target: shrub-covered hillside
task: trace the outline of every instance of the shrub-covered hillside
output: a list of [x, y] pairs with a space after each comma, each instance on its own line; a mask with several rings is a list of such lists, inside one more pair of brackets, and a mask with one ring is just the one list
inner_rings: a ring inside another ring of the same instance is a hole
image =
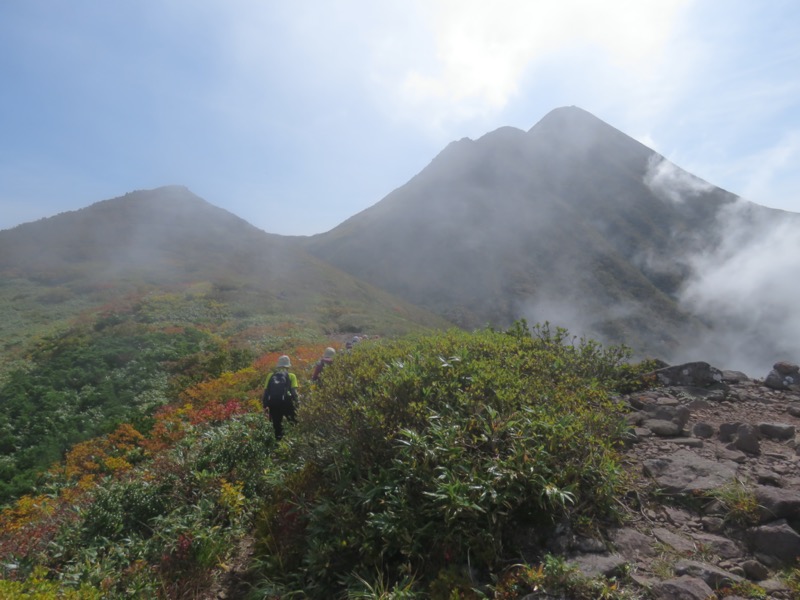
[[[2, 511], [0, 596], [99, 598], [214, 598], [227, 572], [248, 556], [247, 573], [239, 585], [253, 598], [521, 598], [538, 586], [569, 587], [573, 598], [624, 597], [609, 583], [559, 578], [559, 565], [542, 552], [541, 542], [556, 524], [568, 521], [576, 528], [593, 528], [614, 517], [621, 481], [616, 449], [624, 427], [611, 395], [630, 386], [645, 365], [629, 365], [624, 350], [569, 339], [565, 332], [536, 327], [532, 335], [522, 323], [511, 331], [451, 332], [391, 340], [365, 341], [338, 355], [318, 386], [308, 385], [306, 368], [298, 369], [302, 397], [298, 421], [278, 444], [257, 403], [261, 385], [278, 354], [265, 355], [250, 365], [186, 387], [178, 401], [159, 410], [145, 432], [129, 425], [71, 448], [61, 469], [51, 471], [47, 487]], [[294, 348], [295, 365], [306, 365], [321, 347]]]

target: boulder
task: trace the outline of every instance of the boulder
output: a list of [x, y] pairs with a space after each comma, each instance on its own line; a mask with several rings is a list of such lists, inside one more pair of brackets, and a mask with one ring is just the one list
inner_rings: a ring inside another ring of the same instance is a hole
[[613, 532], [611, 536], [611, 541], [614, 547], [619, 554], [630, 560], [635, 560], [644, 557], [654, 557], [658, 554], [653, 545], [653, 541], [651, 537], [643, 534], [631, 528], [622, 528]]
[[721, 384], [723, 380], [723, 374], [719, 369], [712, 367], [707, 362], [691, 362], [659, 369], [649, 374], [656, 377], [661, 384], [667, 386], [686, 386], [709, 387], [716, 384]]
[[761, 435], [768, 438], [783, 441], [789, 440], [795, 438], [795, 426], [781, 423], [759, 423], [757, 427]]
[[772, 369], [768, 374], [764, 381], [764, 386], [777, 390], [784, 390], [795, 389], [800, 383], [800, 366], [783, 361], [775, 364]]
[[800, 492], [762, 485], [763, 486], [756, 486], [753, 490], [758, 503], [759, 509], [760, 519], [762, 523], [787, 518], [791, 519], [800, 517]]
[[746, 424], [741, 424], [738, 429], [732, 444], [728, 448], [738, 450], [751, 455], [759, 455], [761, 451], [759, 441], [760, 437], [758, 429], [752, 425]]
[[684, 560], [678, 562], [675, 566], [675, 573], [678, 575], [685, 575], [698, 578], [714, 589], [724, 586], [742, 582], [742, 577], [706, 563], [690, 560]]
[[702, 579], [688, 576], [684, 576], [676, 578], [658, 582], [652, 585], [651, 591], [652, 597], [657, 600], [706, 600], [714, 597], [713, 589], [706, 584]]
[[784, 518], [770, 523], [748, 529], [747, 536], [748, 543], [755, 554], [773, 566], [794, 566], [800, 553], [800, 536], [788, 523]]
[[568, 565], [572, 566], [578, 569], [584, 577], [593, 578], [600, 576], [611, 577], [619, 576], [624, 573], [627, 562], [622, 556], [618, 555], [582, 554], [568, 561]]
[[722, 487], [735, 479], [738, 472], [734, 463], [706, 459], [689, 450], [681, 449], [670, 455], [643, 461], [643, 469], [645, 474], [654, 478], [658, 486], [665, 492], [671, 494], [701, 494]]
[[714, 434], [714, 427], [708, 423], [702, 422], [698, 422], [693, 426], [692, 431], [693, 435], [699, 438], [703, 438], [707, 439], [711, 438]]

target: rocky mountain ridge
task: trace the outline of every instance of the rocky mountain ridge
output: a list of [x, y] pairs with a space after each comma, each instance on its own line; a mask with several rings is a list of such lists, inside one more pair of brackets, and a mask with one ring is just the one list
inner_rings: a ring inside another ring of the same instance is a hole
[[666, 367], [651, 374], [661, 384], [654, 389], [617, 398], [629, 409], [630, 437], [624, 456], [624, 470], [649, 494], [626, 498], [627, 521], [601, 539], [582, 538], [566, 531], [549, 542], [550, 548], [568, 558], [584, 575], [628, 578], [631, 585], [659, 600], [707, 600], [715, 598], [752, 598], [797, 599], [796, 590], [782, 576], [787, 568], [796, 567], [800, 551], [800, 380], [799, 366], [782, 361], [763, 379], [751, 379], [740, 372], [722, 371], [702, 362]]

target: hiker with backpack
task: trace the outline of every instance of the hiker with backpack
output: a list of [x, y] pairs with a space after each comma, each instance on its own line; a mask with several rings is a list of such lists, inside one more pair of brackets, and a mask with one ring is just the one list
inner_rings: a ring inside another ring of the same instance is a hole
[[311, 378], [311, 382], [318, 382], [325, 367], [331, 364], [336, 353], [334, 348], [328, 346], [324, 352], [321, 359], [315, 363]]
[[292, 364], [288, 355], [283, 355], [278, 358], [276, 368], [267, 379], [262, 397], [262, 405], [265, 411], [269, 413], [269, 418], [272, 423], [276, 439], [280, 440], [283, 436], [283, 417], [294, 423], [296, 416], [297, 389], [298, 385], [296, 375], [288, 371]]

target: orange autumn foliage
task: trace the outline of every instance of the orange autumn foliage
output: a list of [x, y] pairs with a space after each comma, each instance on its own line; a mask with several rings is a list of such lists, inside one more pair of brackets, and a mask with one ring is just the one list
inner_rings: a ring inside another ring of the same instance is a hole
[[140, 447], [145, 437], [129, 424], [120, 424], [114, 432], [105, 436], [88, 440], [74, 445], [67, 454], [64, 467], [64, 474], [69, 479], [79, 479], [87, 475], [95, 475], [125, 471], [133, 467], [128, 460], [130, 453]]
[[45, 532], [44, 528], [56, 530], [57, 522], [65, 518], [70, 506], [78, 502], [105, 477], [130, 470], [143, 453], [152, 457], [173, 446], [194, 427], [221, 422], [243, 413], [260, 410], [260, 397], [264, 382], [282, 354], [287, 353], [292, 361], [292, 370], [303, 385], [325, 348], [326, 344], [317, 344], [261, 355], [251, 367], [234, 372], [225, 372], [220, 376], [189, 387], [180, 394], [180, 402], [160, 408], [153, 416], [154, 423], [148, 435], [143, 435], [130, 424], [121, 424], [110, 434], [74, 445], [67, 453], [64, 464], [51, 469], [51, 475], [61, 475], [75, 484], [61, 488], [58, 498], [46, 496], [24, 496], [12, 506], [0, 511], [0, 529], [10, 537], [0, 536], [0, 556], [6, 552], [2, 546], [16, 544], [17, 552], [25, 553], [23, 548], [28, 529], [41, 527], [39, 540], [44, 544], [51, 534]]

